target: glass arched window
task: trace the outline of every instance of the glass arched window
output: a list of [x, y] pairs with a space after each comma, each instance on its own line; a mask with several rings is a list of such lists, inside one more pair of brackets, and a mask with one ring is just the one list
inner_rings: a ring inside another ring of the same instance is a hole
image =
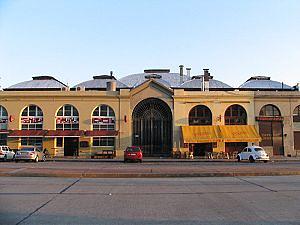
[[[92, 116], [92, 120], [93, 130], [115, 130], [115, 114], [112, 108], [107, 105], [99, 105], [93, 112]], [[102, 146], [107, 146], [114, 147], [115, 143], [115, 137], [109, 136], [100, 136], [96, 137], [93, 137], [93, 146], [97, 147]]]
[[78, 111], [74, 106], [67, 104], [66, 104], [59, 109], [56, 116], [56, 129], [59, 130], [79, 130], [79, 115]]
[[198, 105], [198, 106], [193, 107], [189, 113], [189, 125], [212, 125], [212, 114], [210, 110], [207, 106], [202, 105]]
[[296, 107], [293, 112], [293, 122], [300, 122], [300, 105]]
[[0, 105], [0, 130], [7, 130], [8, 126], [8, 115], [7, 111], [4, 107]]
[[261, 116], [265, 116], [272, 117], [281, 116], [281, 114], [279, 110], [276, 106], [269, 104], [270, 105], [266, 105], [261, 108], [259, 115]]
[[42, 130], [43, 128], [43, 113], [41, 109], [38, 106], [34, 105], [29, 105], [22, 111], [21, 118], [21, 129], [24, 130]]
[[237, 104], [234, 104], [227, 108], [227, 109], [225, 112], [225, 125], [247, 125], [247, 114], [245, 109], [241, 106]]
[[112, 108], [107, 105], [101, 105], [97, 107], [93, 112], [92, 118], [93, 130], [115, 130], [115, 114]]

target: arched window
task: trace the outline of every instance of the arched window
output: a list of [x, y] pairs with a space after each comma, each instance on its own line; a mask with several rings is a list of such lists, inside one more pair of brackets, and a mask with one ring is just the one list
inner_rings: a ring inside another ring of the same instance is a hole
[[79, 115], [78, 111], [74, 106], [67, 104], [66, 104], [59, 109], [56, 116], [56, 129], [59, 130], [79, 130]]
[[[92, 120], [93, 130], [115, 130], [115, 114], [113, 110], [110, 106], [106, 105], [99, 105], [93, 112], [92, 116]], [[107, 136], [100, 136], [96, 137], [93, 137], [93, 146], [107, 146], [114, 147], [115, 143], [115, 137]]]
[[234, 104], [227, 108], [227, 109], [225, 112], [225, 125], [247, 125], [247, 114], [245, 109], [241, 106], [237, 104]]
[[210, 110], [207, 106], [202, 105], [198, 105], [198, 106], [193, 107], [189, 113], [189, 125], [212, 125], [212, 114]]
[[293, 122], [300, 122], [300, 105], [296, 107], [293, 112]]
[[22, 111], [21, 118], [21, 129], [24, 130], [42, 130], [43, 128], [43, 113], [41, 109], [38, 106], [34, 105], [29, 105]]
[[[42, 111], [38, 106], [34, 105], [29, 105], [22, 111], [21, 118], [21, 129], [24, 130], [42, 130], [43, 128], [43, 113]], [[24, 146], [31, 146], [33, 145], [42, 148], [42, 137], [21, 137], [21, 145]]]
[[261, 116], [265, 116], [272, 117], [281, 116], [281, 114], [279, 110], [276, 106], [269, 104], [270, 105], [266, 105], [261, 108], [259, 115]]
[[93, 112], [92, 118], [93, 130], [115, 130], [115, 114], [112, 108], [107, 105], [101, 105], [97, 107]]
[[0, 130], [7, 130], [8, 120], [8, 115], [7, 111], [4, 107], [0, 105]]

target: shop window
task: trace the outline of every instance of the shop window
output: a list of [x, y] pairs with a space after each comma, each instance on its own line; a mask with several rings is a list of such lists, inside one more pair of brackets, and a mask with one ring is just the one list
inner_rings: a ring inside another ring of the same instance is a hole
[[7, 145], [7, 134], [0, 134], [0, 145]]
[[24, 146], [35, 146], [40, 148], [41, 150], [42, 148], [42, 138], [38, 137], [22, 137], [21, 140], [21, 145]]
[[225, 112], [225, 125], [247, 125], [247, 114], [245, 109], [241, 106], [237, 104], [229, 106]]
[[56, 147], [63, 147], [63, 138], [62, 137], [58, 137], [57, 139], [56, 137]]
[[198, 105], [191, 109], [191, 110], [189, 113], [189, 125], [212, 125], [212, 114], [209, 108], [203, 105]]
[[114, 147], [115, 143], [115, 138], [113, 137], [94, 137], [93, 140], [93, 146], [96, 147]]

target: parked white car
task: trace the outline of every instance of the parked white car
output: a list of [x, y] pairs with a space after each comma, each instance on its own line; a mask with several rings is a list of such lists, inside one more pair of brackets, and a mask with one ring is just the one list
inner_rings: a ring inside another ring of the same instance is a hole
[[15, 156], [15, 152], [12, 150], [7, 146], [0, 146], [0, 159], [4, 161], [9, 160], [14, 160]]
[[268, 162], [269, 160], [269, 156], [262, 147], [258, 146], [249, 146], [245, 148], [244, 147], [243, 151], [238, 154], [237, 159], [240, 163], [241, 160], [248, 160], [252, 163], [256, 161], [261, 161]]
[[42, 162], [46, 161], [46, 157], [44, 153], [39, 149], [35, 146], [23, 146], [17, 151], [15, 157], [15, 161], [16, 163], [22, 160], [25, 161], [33, 161], [35, 162], [44, 161]]

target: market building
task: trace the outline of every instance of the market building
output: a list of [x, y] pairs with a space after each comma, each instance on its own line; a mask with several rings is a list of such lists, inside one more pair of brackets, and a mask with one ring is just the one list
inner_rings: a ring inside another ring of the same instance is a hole
[[117, 80], [112, 73], [108, 75], [95, 76], [90, 80], [80, 83], [71, 88], [50, 76], [37, 76], [30, 80], [13, 85], [0, 92], [0, 145], [9, 145], [13, 150], [25, 145], [35, 145], [48, 150], [52, 156], [66, 156], [93, 157], [97, 155], [107, 155], [115, 157], [122, 157], [125, 148], [132, 145], [141, 146], [146, 157], [165, 157], [185, 155], [192, 151], [195, 157], [205, 156], [209, 153], [220, 152], [231, 154], [241, 150], [244, 146], [255, 144], [263, 146], [270, 155], [296, 156], [300, 150], [300, 93], [298, 87], [292, 87], [263, 76], [252, 77], [239, 87], [233, 87], [215, 79], [206, 68], [202, 75], [192, 76], [188, 67], [185, 74], [181, 65], [179, 73], [172, 73], [167, 69], [158, 69], [146, 70], [142, 73], [129, 75]]

